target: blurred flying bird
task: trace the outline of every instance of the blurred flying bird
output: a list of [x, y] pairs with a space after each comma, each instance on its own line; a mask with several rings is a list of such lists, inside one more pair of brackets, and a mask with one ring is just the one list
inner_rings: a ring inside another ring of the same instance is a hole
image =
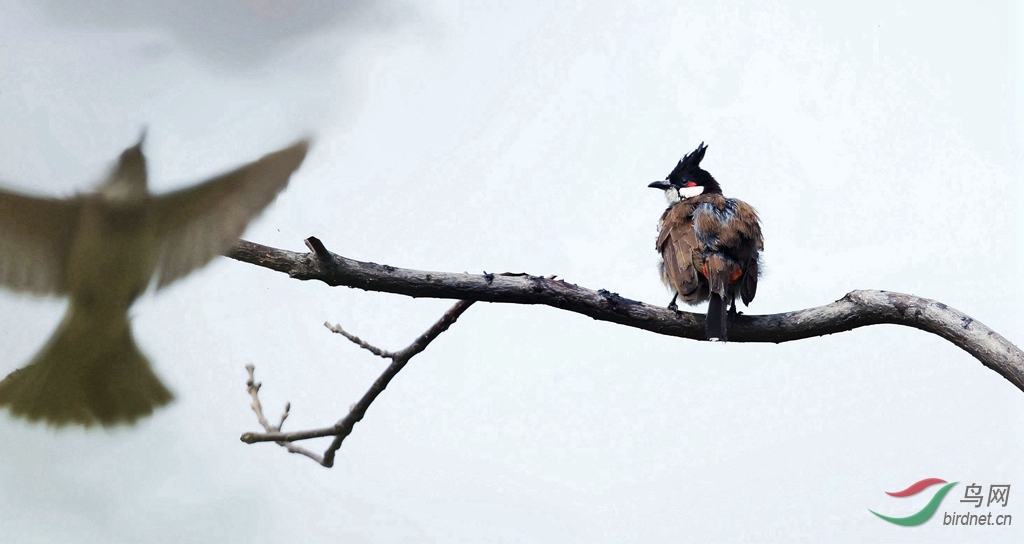
[[134, 341], [127, 311], [155, 278], [157, 290], [203, 266], [228, 249], [240, 237], [248, 224], [277, 197], [306, 155], [309, 144], [305, 139], [242, 167], [186, 189], [160, 195], [148, 192], [146, 160], [142, 150], [144, 135], [137, 144], [123, 151], [109, 176], [93, 192], [66, 199], [42, 198], [0, 190], [0, 284], [13, 290], [42, 295], [68, 296], [70, 300], [62, 323], [30, 362], [0, 381], [0, 403], [14, 415], [56, 426], [133, 423], [174, 398], [155, 373]]
[[656, 248], [662, 256], [661, 272], [662, 280], [675, 294], [668, 308], [675, 310], [677, 297], [692, 306], [709, 300], [706, 321], [706, 333], [709, 340], [727, 341], [726, 309], [729, 304], [728, 315], [735, 315], [737, 294], [747, 306], [755, 296], [760, 266], [760, 253], [764, 249], [759, 219], [754, 209], [743, 201], [725, 197], [717, 181], [699, 166], [707, 147], [702, 143], [693, 152], [684, 156], [664, 181], [655, 181], [648, 186], [664, 190], [669, 206], [660, 219]]

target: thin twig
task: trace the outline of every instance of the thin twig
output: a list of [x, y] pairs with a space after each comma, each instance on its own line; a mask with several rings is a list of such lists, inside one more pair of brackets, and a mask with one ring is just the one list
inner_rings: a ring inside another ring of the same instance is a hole
[[332, 325], [328, 322], [324, 322], [324, 326], [333, 332], [340, 334], [360, 347], [369, 351], [375, 355], [384, 358], [393, 358], [394, 354], [388, 351], [376, 347], [366, 342], [358, 337], [347, 332], [339, 325]]
[[[253, 401], [251, 407], [256, 414], [259, 423], [269, 433], [273, 432], [280, 433], [281, 428], [290, 411], [290, 403], [286, 403], [285, 409], [280, 420], [280, 424], [276, 427], [270, 425], [263, 412], [262, 406], [258, 396], [262, 383], [255, 382], [254, 373], [254, 365], [248, 363], [245, 367], [248, 373], [247, 389]], [[311, 451], [296, 445], [287, 440], [277, 440], [276, 443], [287, 449], [290, 453], [294, 453], [306, 456], [324, 466], [324, 458]]]
[[[287, 448], [289, 452], [304, 454], [327, 468], [333, 466], [335, 455], [346, 437], [350, 435], [356, 423], [362, 420], [369, 407], [413, 357], [424, 351], [429, 344], [452, 325], [462, 313], [472, 305], [474, 301], [458, 301], [435, 323], [408, 346], [397, 352], [389, 352], [373, 346], [346, 332], [339, 326], [324, 325], [334, 332], [341, 334], [354, 343], [381, 357], [393, 360], [358, 402], [351, 406], [347, 415], [330, 427], [319, 429], [286, 433], [281, 432], [280, 426], [274, 428], [267, 421], [263, 414], [258, 397], [258, 391], [261, 385], [254, 382], [254, 365], [246, 365], [249, 372], [249, 391], [253, 398], [253, 409], [256, 413], [259, 422], [266, 432], [262, 433], [245, 433], [239, 438], [245, 443], [274, 442]], [[292, 443], [296, 441], [334, 435], [334, 439], [321, 457]], [[281, 419], [282, 424], [287, 416], [290, 407], [288, 403]]]
[[285, 402], [285, 406], [279, 421], [278, 425], [275, 427], [277, 431], [280, 431], [283, 426], [283, 424], [289, 415], [291, 406], [290, 402]]
[[347, 415], [332, 426], [336, 431], [335, 437], [330, 446], [324, 454], [324, 466], [332, 466], [336, 451], [340, 448], [343, 441], [352, 431], [355, 424], [363, 418], [368, 408], [396, 375], [401, 371], [411, 358], [420, 353], [439, 335], [450, 327], [466, 309], [472, 305], [474, 301], [459, 301], [454, 305], [432, 326], [409, 346], [393, 355], [392, 362], [359, 401], [352, 407]]

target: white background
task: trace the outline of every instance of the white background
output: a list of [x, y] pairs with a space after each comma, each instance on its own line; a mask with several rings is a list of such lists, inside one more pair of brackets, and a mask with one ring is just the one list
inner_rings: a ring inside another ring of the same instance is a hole
[[[0, 5], [0, 179], [6, 188], [64, 196], [89, 189], [146, 125], [152, 187], [159, 192], [182, 187], [313, 133], [316, 145], [288, 189], [245, 234], [252, 241], [299, 251], [310, 234], [347, 257], [427, 270], [549, 274], [658, 305], [671, 298], [657, 277], [653, 238], [664, 197], [645, 187], [703, 140], [710, 145], [704, 163], [727, 192], [756, 206], [764, 222], [766, 270], [749, 313], [774, 313], [826, 304], [857, 288], [887, 289], [932, 298], [958, 308], [1019, 344], [1024, 340], [1021, 162], [1022, 12], [1013, 2], [868, 2], [826, 10], [818, 2], [502, 3], [201, 0], [150, 3], [2, 1]], [[328, 287], [223, 258], [133, 308], [136, 335], [178, 400], [133, 429], [56, 431], [0, 416], [0, 540], [7, 542], [865, 542], [1020, 542], [1024, 520], [1024, 393], [953, 345], [914, 329], [882, 326], [787, 344], [712, 344], [659, 336], [544, 307], [477, 304], [398, 376], [345, 443], [330, 471], [271, 444], [244, 445], [237, 436], [257, 428], [245, 390], [245, 363], [255, 363], [269, 416], [294, 403], [286, 430], [323, 426], [339, 419], [385, 365], [322, 326], [328, 320], [386, 349], [403, 348], [452, 303]], [[41, 346], [61, 318], [64, 301], [0, 292], [0, 373], [18, 368]], [[960, 510], [965, 485], [1011, 484], [1009, 528], [942, 527], [942, 512]], [[881, 522], [867, 511], [909, 516], [932, 494], [897, 500], [884, 495], [928, 476], [959, 481], [929, 524], [909, 529]]]

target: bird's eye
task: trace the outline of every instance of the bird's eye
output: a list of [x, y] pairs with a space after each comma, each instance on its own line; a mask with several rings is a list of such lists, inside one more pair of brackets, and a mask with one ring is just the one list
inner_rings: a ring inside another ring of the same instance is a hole
[[686, 182], [683, 187], [686, 188], [688, 188], [693, 187], [697, 185], [693, 180]]

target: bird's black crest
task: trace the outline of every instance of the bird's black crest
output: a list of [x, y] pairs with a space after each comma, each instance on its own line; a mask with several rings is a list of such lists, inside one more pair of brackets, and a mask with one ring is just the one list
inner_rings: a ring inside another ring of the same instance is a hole
[[684, 187], [686, 183], [692, 181], [697, 184], [705, 187], [704, 193], [721, 193], [721, 189], [719, 185], [712, 175], [702, 168], [700, 164], [704, 157], [707, 147], [702, 141], [701, 144], [692, 152], [684, 156], [678, 163], [666, 179], [668, 182], [677, 187]]
[[677, 177], [695, 173], [696, 171], [701, 170], [700, 163], [704, 157], [707, 147], [703, 142], [692, 152], [684, 156], [678, 163], [668, 177], [669, 180], [675, 180]]

